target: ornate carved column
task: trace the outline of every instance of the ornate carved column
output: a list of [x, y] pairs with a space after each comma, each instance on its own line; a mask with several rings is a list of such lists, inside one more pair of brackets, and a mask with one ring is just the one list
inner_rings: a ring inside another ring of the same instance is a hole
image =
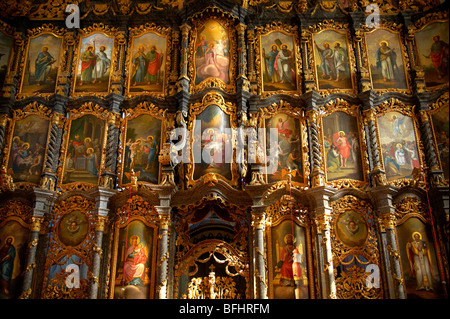
[[107, 124], [107, 135], [106, 144], [104, 148], [105, 154], [105, 161], [104, 170], [101, 174], [100, 186], [108, 188], [113, 189], [116, 183], [116, 179], [117, 155], [117, 146], [119, 141], [120, 127], [120, 117], [119, 104], [125, 99], [121, 96], [115, 95], [109, 95], [108, 97], [110, 101], [110, 109], [113, 109], [108, 113]]
[[19, 298], [24, 299], [29, 299], [32, 292], [32, 285], [34, 273], [36, 266], [36, 255], [39, 236], [44, 219], [45, 214], [50, 213], [55, 199], [55, 192], [51, 191], [34, 188], [34, 192], [35, 196], [30, 234], [30, 240], [27, 248], [26, 257], [26, 261], [24, 266], [25, 270], [23, 276], [22, 293]]
[[0, 162], [1, 164], [4, 153], [3, 151], [5, 139], [6, 137], [8, 125], [8, 115], [6, 114], [0, 114]]
[[[371, 186], [373, 187], [386, 185], [386, 177], [382, 164], [381, 153], [380, 155], [375, 122], [375, 110], [371, 107], [366, 108], [368, 109], [363, 110], [363, 119], [364, 129], [366, 133], [366, 144], [368, 145], [369, 159], [369, 167], [370, 171], [369, 175]], [[375, 94], [372, 90], [367, 92], [370, 95]]]
[[428, 177], [432, 188], [445, 186], [443, 172], [440, 168], [438, 162], [438, 154], [433, 141], [433, 135], [430, 122], [430, 119], [426, 109], [422, 109], [419, 111], [421, 138], [424, 147]]
[[400, 253], [397, 246], [395, 223], [396, 219], [395, 214], [395, 208], [392, 202], [392, 196], [397, 191], [391, 186], [383, 186], [371, 190], [376, 202], [376, 213], [378, 217], [379, 228], [381, 233], [382, 244], [380, 248], [382, 251], [383, 261], [386, 271], [386, 276], [388, 287], [389, 295], [391, 299], [406, 299], [404, 283], [402, 276], [400, 261]]
[[250, 97], [250, 82], [247, 77], [247, 58], [245, 37], [246, 25], [240, 22], [236, 27], [237, 39], [238, 70], [238, 74], [236, 80], [236, 98], [237, 108], [238, 112], [247, 112], [247, 101]]
[[252, 206], [252, 212], [251, 212], [253, 232], [254, 236], [254, 259], [255, 265], [254, 269], [255, 285], [256, 289], [255, 294], [255, 299], [267, 299], [267, 289], [266, 272], [265, 249], [264, 228], [265, 230], [265, 212], [266, 206]]
[[170, 212], [172, 207], [164, 206], [156, 206], [156, 211], [157, 209], [160, 224], [158, 238], [159, 242], [157, 262], [157, 284], [156, 295], [158, 299], [167, 299], [168, 269], [167, 270], [169, 254], [168, 245], [169, 229], [171, 221]]
[[102, 246], [103, 236], [105, 227], [105, 223], [107, 220], [109, 211], [108, 206], [109, 198], [116, 193], [109, 189], [101, 187], [99, 187], [94, 191], [96, 191], [95, 196], [96, 205], [95, 212], [96, 216], [95, 233], [92, 256], [92, 264], [90, 272], [90, 282], [89, 299], [97, 299], [98, 297], [100, 267], [101, 269]]
[[317, 123], [319, 117], [318, 114], [318, 110], [315, 105], [318, 93], [314, 92], [314, 91], [310, 93], [311, 95], [311, 100], [306, 112], [307, 121], [310, 152], [311, 164], [311, 187], [316, 187], [325, 185], [325, 173], [322, 169], [323, 155], [321, 151], [319, 136], [320, 138], [320, 129]]
[[[54, 111], [52, 115], [50, 123], [51, 129], [49, 135], [48, 145], [47, 150], [47, 156], [45, 160], [44, 168], [44, 172], [42, 176], [41, 181], [40, 188], [45, 189], [50, 191], [54, 191], [57, 179], [58, 162], [60, 149], [62, 138], [64, 124], [63, 119], [64, 115], [62, 113]], [[58, 109], [65, 109], [65, 106], [59, 105]]]
[[331, 234], [330, 236], [331, 227], [330, 223], [332, 219], [332, 210], [329, 204], [329, 199], [333, 192], [331, 188], [324, 186], [309, 190], [309, 194], [314, 198], [315, 202], [314, 219], [316, 227], [317, 236], [316, 240], [317, 244], [316, 248], [318, 249], [317, 260], [319, 287], [322, 299], [336, 299], [336, 290], [331, 242]]
[[189, 98], [189, 86], [190, 80], [188, 74], [188, 69], [189, 59], [188, 55], [189, 41], [189, 32], [191, 28], [188, 24], [184, 24], [180, 26], [181, 32], [180, 58], [180, 74], [176, 86], [177, 88], [175, 96], [178, 102], [178, 111], [180, 111], [187, 114], [189, 110], [188, 106]]

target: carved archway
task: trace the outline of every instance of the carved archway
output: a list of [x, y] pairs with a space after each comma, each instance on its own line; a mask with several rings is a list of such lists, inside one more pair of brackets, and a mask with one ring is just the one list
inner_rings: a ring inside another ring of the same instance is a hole
[[239, 299], [248, 298], [249, 292], [248, 277], [249, 273], [248, 238], [248, 222], [245, 216], [245, 211], [218, 197], [214, 199], [205, 198], [197, 203], [178, 210], [175, 219], [175, 231], [177, 235], [176, 243], [174, 297], [192, 299]]

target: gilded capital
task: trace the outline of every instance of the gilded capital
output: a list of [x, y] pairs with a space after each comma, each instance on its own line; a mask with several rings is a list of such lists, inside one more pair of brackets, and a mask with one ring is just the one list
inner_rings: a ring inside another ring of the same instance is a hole
[[31, 231], [39, 232], [41, 229], [42, 224], [44, 220], [44, 218], [42, 217], [33, 216], [31, 219]]
[[161, 230], [162, 229], [169, 229], [170, 223], [170, 214], [164, 213], [159, 213], [158, 216], [159, 221]]

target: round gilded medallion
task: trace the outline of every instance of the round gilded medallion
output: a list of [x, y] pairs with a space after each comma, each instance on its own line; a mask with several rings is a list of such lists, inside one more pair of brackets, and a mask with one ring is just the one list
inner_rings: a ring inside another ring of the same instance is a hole
[[64, 245], [69, 246], [76, 246], [83, 242], [86, 237], [89, 228], [87, 216], [83, 213], [79, 211], [75, 210], [65, 215], [64, 215], [60, 221], [58, 228], [58, 235], [60, 240]]
[[351, 209], [340, 214], [337, 219], [336, 224], [336, 233], [339, 239], [346, 245], [352, 247], [356, 246], [360, 246], [364, 244], [368, 235], [367, 225], [364, 219], [361, 215]]

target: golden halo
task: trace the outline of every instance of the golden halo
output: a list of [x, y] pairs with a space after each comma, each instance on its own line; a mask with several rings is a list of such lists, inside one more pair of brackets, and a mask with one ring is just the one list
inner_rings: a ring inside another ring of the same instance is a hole
[[140, 242], [140, 238], [138, 237], [140, 236], [134, 235], [130, 237], [130, 243], [132, 239], [133, 240], [135, 237], [137, 240], [137, 244], [141, 243]]
[[143, 45], [139, 45], [137, 48], [138, 51], [145, 50], [145, 46]]
[[91, 138], [90, 137], [86, 137], [84, 140], [85, 144], [87, 142], [91, 142]]
[[339, 131], [338, 134], [341, 135], [341, 133], [344, 134], [345, 137], [345, 132], [343, 131]]
[[281, 49], [283, 46], [286, 46], [286, 49], [289, 49], [289, 45], [285, 43], [282, 43], [280, 46]]
[[95, 152], [93, 151], [95, 150], [91, 147], [87, 149], [86, 152], [88, 154]]
[[292, 243], [295, 243], [295, 239], [293, 235], [289, 233], [285, 235], [284, 240], [285, 244], [289, 243], [288, 242], [288, 239], [291, 238], [292, 238]]
[[382, 43], [386, 43], [386, 46], [388, 46], [388, 42], [384, 40], [378, 43], [380, 44], [378, 45], [382, 46]]
[[323, 45], [324, 46], [327, 44], [330, 48], [330, 43], [328, 42], [324, 42]]
[[401, 143], [397, 143], [396, 146], [398, 149], [400, 147], [401, 149], [402, 145]]
[[5, 239], [5, 244], [7, 242], [10, 237], [12, 240], [11, 244], [14, 244], [15, 240], [16, 239], [12, 236], [7, 236]]
[[106, 51], [106, 46], [105, 45], [101, 45], [99, 48], [100, 52], [103, 47]]
[[277, 44], [273, 44], [269, 47], [272, 49], [273, 49], [274, 45], [277, 50], [279, 49], [279, 48]]
[[88, 45], [86, 49], [86, 50], [93, 49], [94, 49], [94, 46], [92, 45]]
[[147, 136], [147, 141], [151, 140], [149, 139], [154, 140], [154, 137], [152, 135], [148, 135], [150, 136]]
[[415, 236], [416, 234], [419, 235], [419, 239], [422, 240], [422, 236], [420, 232], [417, 231], [412, 233], [412, 237], [415, 241]]
[[46, 48], [48, 52], [49, 48], [47, 45], [44, 45], [44, 47], [43, 45], [41, 49], [43, 52], [44, 48]]
[[25, 150], [28, 150], [30, 146], [30, 144], [26, 142], [22, 144], [22, 148], [25, 147]]
[[342, 42], [336, 41], [333, 43], [333, 47], [337, 45], [335, 44], [339, 44], [339, 46], [343, 45], [340, 43]]

